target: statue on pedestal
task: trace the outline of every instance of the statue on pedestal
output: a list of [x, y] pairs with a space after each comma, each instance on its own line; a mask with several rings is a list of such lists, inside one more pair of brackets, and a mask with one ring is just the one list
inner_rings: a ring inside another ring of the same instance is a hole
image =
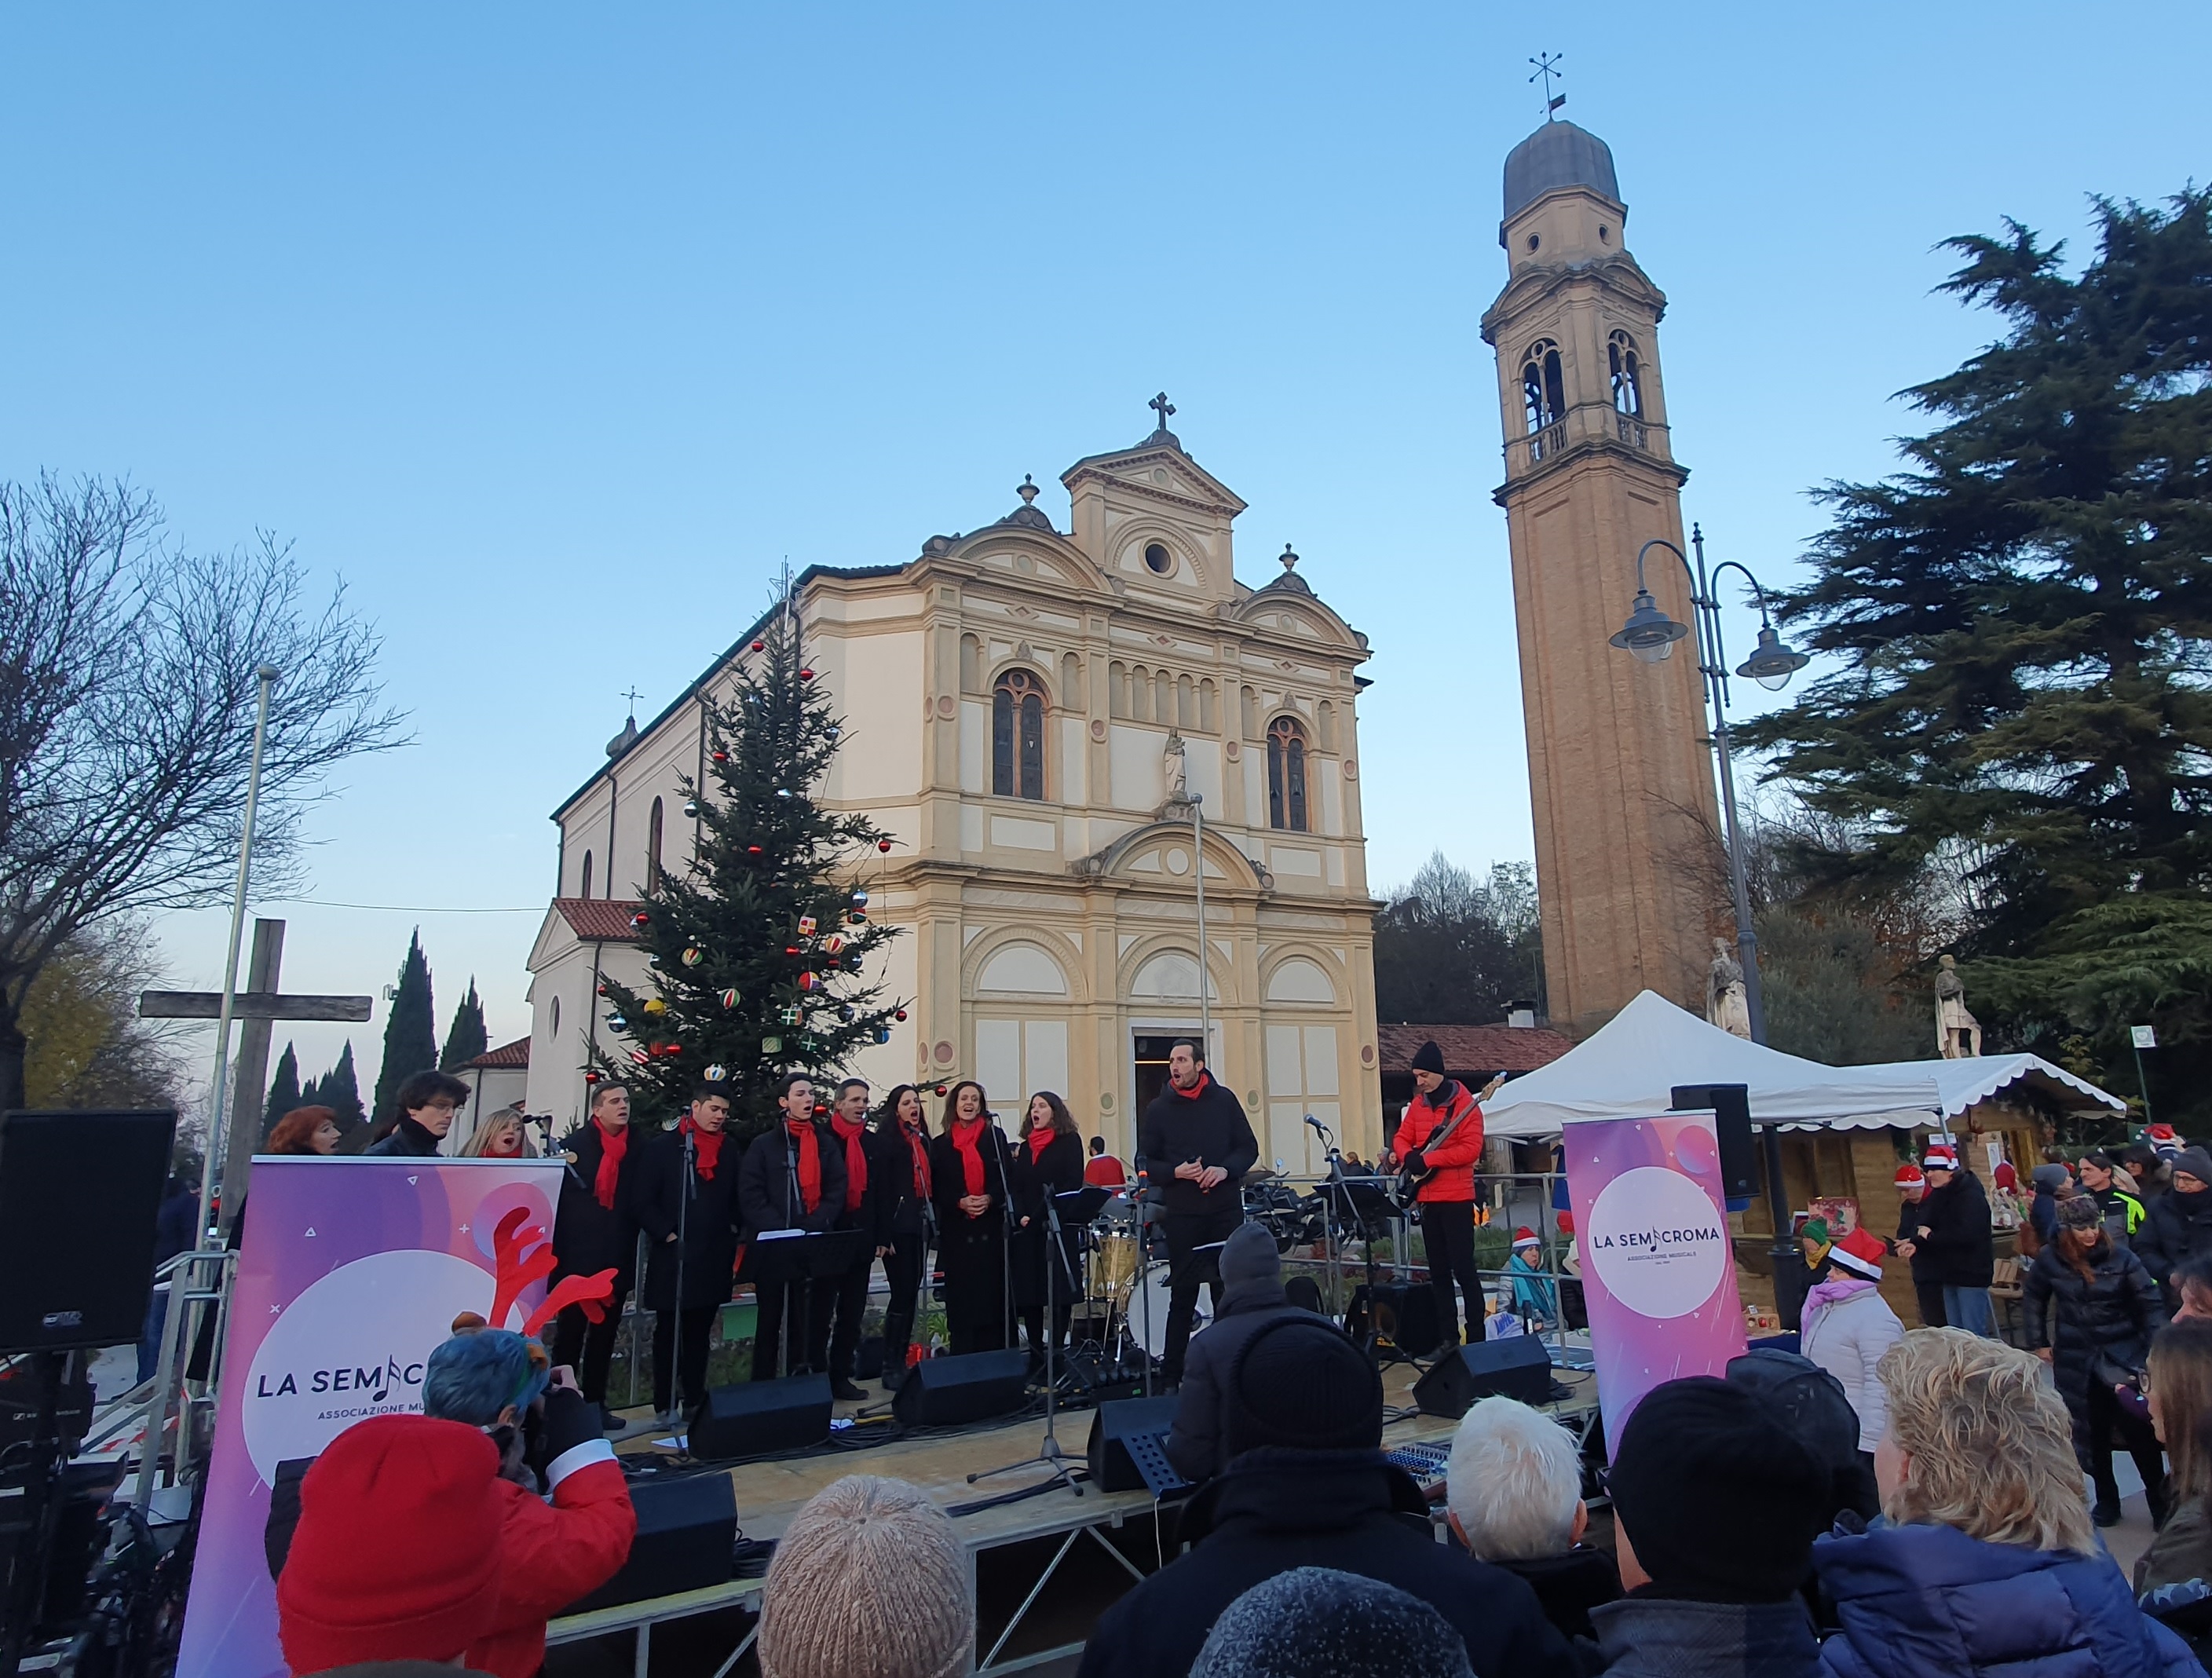
[[1709, 967], [1707, 1012], [1709, 1023], [1748, 1041], [1752, 1037], [1744, 972], [1724, 939], [1713, 938], [1714, 958]]
[[1981, 1055], [1981, 1027], [1966, 1005], [1964, 983], [1955, 970], [1954, 957], [1948, 953], [1942, 956], [1935, 985], [1939, 1053], [1944, 1058], [1975, 1058]]
[[1170, 732], [1165, 741], [1163, 756], [1164, 774], [1166, 790], [1166, 802], [1172, 805], [1188, 802], [1186, 744], [1179, 733]]

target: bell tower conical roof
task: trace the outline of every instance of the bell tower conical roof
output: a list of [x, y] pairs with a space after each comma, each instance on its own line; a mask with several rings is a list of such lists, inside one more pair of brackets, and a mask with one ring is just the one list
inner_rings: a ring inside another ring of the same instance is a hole
[[1622, 203], [1612, 154], [1607, 143], [1571, 121], [1547, 121], [1509, 153], [1504, 166], [1503, 220], [1508, 222], [1548, 192], [1577, 186], [1592, 190], [1617, 204]]

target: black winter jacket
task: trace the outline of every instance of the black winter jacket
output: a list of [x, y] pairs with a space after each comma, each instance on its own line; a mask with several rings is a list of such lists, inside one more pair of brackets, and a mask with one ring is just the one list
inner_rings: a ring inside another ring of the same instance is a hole
[[2146, 1201], [2146, 1216], [2135, 1241], [2135, 1251], [2169, 1299], [2172, 1298], [2172, 1276], [2174, 1268], [2186, 1260], [2212, 1255], [2212, 1189], [2188, 1195], [2169, 1190]]
[[[1041, 1160], [1033, 1158], [1027, 1139], [1017, 1140], [1009, 1149], [1009, 1184], [1013, 1200], [1012, 1273], [1016, 1305], [1025, 1310], [1042, 1306], [1047, 1298], [1047, 1227], [1045, 1205], [1047, 1195], [1072, 1192], [1084, 1188], [1085, 1153], [1079, 1137], [1060, 1134], [1048, 1144]], [[1077, 1262], [1077, 1229], [1064, 1223], [1061, 1240], [1067, 1264], [1050, 1283], [1053, 1298], [1066, 1304], [1072, 1299], [1070, 1275], [1081, 1276]]]
[[1286, 1570], [1308, 1566], [1336, 1569], [1389, 1584], [1427, 1602], [1461, 1632], [1477, 1678], [1575, 1678], [1580, 1669], [1561, 1635], [1546, 1620], [1533, 1590], [1512, 1575], [1434, 1541], [1421, 1493], [1413, 1480], [1375, 1451], [1305, 1451], [1268, 1449], [1247, 1453], [1190, 1499], [1181, 1529], [1194, 1547], [1140, 1584], [1106, 1612], [1085, 1647], [1078, 1678], [1179, 1678], [1188, 1672], [1219, 1614], [1248, 1588]]
[[592, 1274], [611, 1268], [618, 1271], [617, 1288], [628, 1289], [635, 1280], [638, 1226], [635, 1201], [643, 1161], [654, 1138], [630, 1128], [619, 1170], [613, 1208], [600, 1206], [595, 1187], [605, 1153], [604, 1138], [598, 1126], [589, 1120], [559, 1142], [558, 1152], [572, 1156], [562, 1177], [553, 1243], [557, 1262], [553, 1278]]
[[1010, 1148], [995, 1124], [986, 1122], [978, 1139], [978, 1152], [984, 1167], [983, 1192], [992, 1204], [979, 1218], [969, 1218], [957, 1204], [968, 1193], [962, 1156], [949, 1135], [940, 1134], [931, 1139], [930, 1153], [940, 1262], [957, 1268], [960, 1261], [950, 1255], [957, 1253], [974, 1256], [988, 1249], [994, 1264], [1005, 1234], [1004, 1205], [1010, 1176]]
[[441, 1139], [434, 1135], [411, 1118], [403, 1114], [392, 1130], [381, 1139], [363, 1150], [364, 1157], [435, 1157], [439, 1155]]
[[[1990, 1211], [1984, 1188], [1970, 1172], [1962, 1170], [1942, 1189], [1929, 1189], [1919, 1204], [1917, 1226], [1925, 1225], [1931, 1232], [1925, 1237], [1913, 1237], [1929, 1260], [1926, 1281], [1961, 1288], [1987, 1288], [1992, 1280], [1994, 1266]], [[1915, 1281], [1922, 1280], [1920, 1266], [1914, 1264]]]
[[2039, 1252], [2023, 1280], [2022, 1301], [2027, 1348], [2051, 1347], [2054, 1383], [2077, 1420], [2083, 1417], [2095, 1359], [2100, 1353], [2130, 1371], [2144, 1367], [2150, 1339], [2167, 1320], [2154, 1283], [2137, 1255], [2106, 1235], [2087, 1256], [2094, 1279], [2087, 1280], [2061, 1255], [2057, 1241]]
[[[871, 1189], [877, 1213], [877, 1245], [892, 1245], [896, 1237], [920, 1235], [925, 1229], [924, 1202], [915, 1192], [912, 1151], [894, 1120], [882, 1120], [868, 1134], [868, 1164]], [[929, 1141], [926, 1129], [922, 1132], [925, 1151]]]
[[[1939, 1286], [1935, 1278], [1936, 1257], [1927, 1248], [1916, 1244], [1916, 1251], [1908, 1262], [1911, 1276], [1915, 1286]], [[1917, 1241], [1917, 1230], [1923, 1219], [1923, 1201], [1901, 1201], [1896, 1242]]]
[[639, 1166], [632, 1206], [647, 1243], [647, 1274], [641, 1296], [641, 1307], [659, 1311], [678, 1309], [679, 1257], [682, 1273], [680, 1307], [691, 1310], [718, 1304], [731, 1298], [738, 1239], [738, 1144], [734, 1137], [725, 1138], [711, 1178], [686, 1167], [683, 1134], [672, 1128], [652, 1137]]
[[[1258, 1144], [1240, 1102], [1209, 1073], [1197, 1095], [1187, 1097], [1170, 1085], [1146, 1108], [1139, 1131], [1139, 1146], [1152, 1186], [1164, 1188], [1164, 1209], [1170, 1214], [1199, 1214], [1241, 1205], [1239, 1184], [1259, 1159]], [[1227, 1178], [1211, 1190], [1201, 1190], [1195, 1181], [1175, 1176], [1176, 1166], [1194, 1159], [1224, 1170]]]
[[788, 1133], [781, 1124], [753, 1140], [745, 1150], [738, 1172], [738, 1225], [749, 1240], [764, 1231], [795, 1228], [823, 1233], [840, 1227], [845, 1214], [846, 1170], [843, 1146], [824, 1125], [816, 1124], [821, 1186], [819, 1198], [812, 1212], [806, 1211], [801, 1196], [793, 1203], [792, 1168], [787, 1163]]
[[1170, 1462], [1185, 1479], [1195, 1483], [1206, 1480], [1225, 1467], [1221, 1444], [1223, 1395], [1237, 1355], [1265, 1324], [1291, 1315], [1328, 1320], [1288, 1302], [1284, 1286], [1279, 1279], [1236, 1283], [1224, 1291], [1213, 1322], [1189, 1342], [1174, 1422], [1164, 1448]]

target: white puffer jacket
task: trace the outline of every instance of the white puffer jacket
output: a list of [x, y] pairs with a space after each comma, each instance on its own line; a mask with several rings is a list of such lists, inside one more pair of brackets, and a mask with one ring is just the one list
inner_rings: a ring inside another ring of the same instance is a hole
[[1838, 1378], [1860, 1423], [1859, 1449], [1870, 1453], [1887, 1432], [1887, 1397], [1875, 1371], [1880, 1358], [1903, 1337], [1904, 1325], [1871, 1284], [1844, 1299], [1807, 1309], [1801, 1325], [1801, 1353]]

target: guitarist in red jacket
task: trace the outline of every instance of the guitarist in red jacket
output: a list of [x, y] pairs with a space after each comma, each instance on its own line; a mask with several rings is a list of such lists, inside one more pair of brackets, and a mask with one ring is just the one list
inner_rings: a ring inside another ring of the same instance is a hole
[[1466, 1308], [1468, 1341], [1480, 1341], [1484, 1331], [1484, 1311], [1474, 1254], [1474, 1167], [1484, 1145], [1483, 1122], [1477, 1097], [1445, 1074], [1440, 1048], [1432, 1041], [1423, 1043], [1412, 1062], [1417, 1096], [1407, 1106], [1392, 1144], [1404, 1164], [1404, 1182], [1417, 1184], [1425, 1251], [1443, 1344], [1449, 1347], [1460, 1341], [1452, 1281], [1456, 1275]]

